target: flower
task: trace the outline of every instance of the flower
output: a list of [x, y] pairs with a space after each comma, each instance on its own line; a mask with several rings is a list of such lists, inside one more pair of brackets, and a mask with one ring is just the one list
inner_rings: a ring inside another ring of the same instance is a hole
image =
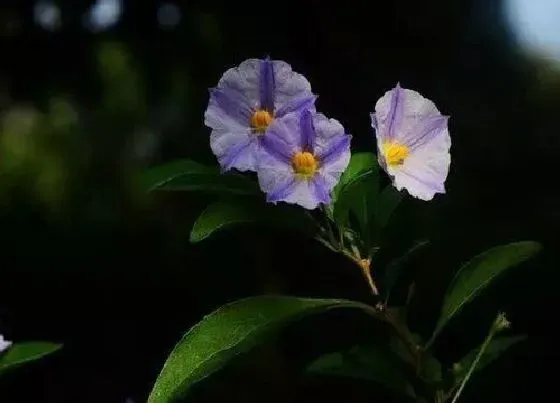
[[256, 171], [256, 157], [260, 148], [260, 141], [264, 136], [269, 125], [275, 120], [291, 112], [314, 108], [315, 96], [311, 91], [310, 83], [300, 74], [293, 72], [290, 65], [282, 61], [271, 60], [267, 58], [263, 60], [257, 59], [250, 59], [243, 62], [237, 67], [226, 71], [215, 88], [211, 89], [209, 104], [205, 114], [205, 124], [212, 129], [210, 140], [211, 148], [224, 171], [235, 168], [241, 171]]
[[261, 189], [267, 194], [267, 201], [274, 203], [281, 201], [299, 205], [307, 209], [314, 209], [320, 205], [330, 203], [332, 190], [339, 180], [342, 173], [346, 168], [350, 159], [350, 144], [351, 136], [346, 134], [342, 125], [336, 119], [329, 119], [322, 115], [307, 110], [289, 114], [280, 119], [276, 120], [269, 126], [267, 134], [262, 141], [262, 151], [259, 155], [257, 175]]
[[451, 142], [447, 126], [449, 118], [440, 113], [433, 102], [425, 98], [416, 91], [402, 88], [397, 84], [395, 88], [387, 92], [377, 102], [375, 106], [375, 113], [371, 114], [372, 126], [376, 130], [379, 160], [380, 164], [392, 179], [394, 186], [399, 190], [405, 189], [413, 196], [423, 200], [431, 200], [436, 193], [445, 193], [444, 183], [448, 174], [450, 163], [450, 148]]
[[0, 337], [0, 353], [1, 353], [9, 348], [13, 343], [10, 341], [5, 340], [3, 336], [1, 334]]

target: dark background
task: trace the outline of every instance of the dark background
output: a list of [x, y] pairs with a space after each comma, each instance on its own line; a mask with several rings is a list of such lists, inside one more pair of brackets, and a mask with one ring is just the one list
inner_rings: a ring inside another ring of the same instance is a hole
[[[0, 146], [0, 226], [1, 230], [0, 331], [10, 340], [49, 340], [64, 343], [64, 351], [0, 379], [0, 402], [124, 402], [126, 396], [144, 402], [168, 353], [184, 331], [216, 307], [235, 298], [269, 292], [319, 297], [345, 297], [368, 301], [368, 290], [354, 267], [312, 242], [280, 232], [255, 228], [226, 233], [195, 247], [188, 244], [189, 227], [210, 198], [196, 194], [147, 196], [137, 184], [141, 168], [182, 156], [214, 165], [203, 120], [208, 88], [215, 85], [224, 70], [248, 58], [265, 56], [285, 60], [310, 80], [322, 112], [340, 120], [354, 137], [354, 150], [371, 150], [374, 144], [368, 116], [377, 99], [398, 82], [434, 100], [442, 112], [451, 116], [452, 164], [445, 194], [428, 203], [408, 199], [399, 210], [394, 249], [396, 254], [417, 238], [431, 238], [432, 245], [409, 269], [417, 282], [414, 328], [425, 336], [432, 330], [445, 287], [460, 263], [488, 247], [517, 240], [534, 239], [545, 245], [542, 255], [507, 276], [474, 304], [441, 335], [435, 353], [448, 364], [482, 341], [496, 311], [505, 309], [516, 333], [529, 333], [529, 340], [511, 351], [469, 383], [461, 401], [507, 401], [519, 397], [537, 399], [555, 393], [558, 353], [555, 329], [557, 301], [558, 168], [560, 116], [560, 74], [552, 61], [522, 49], [514, 40], [504, 16], [502, 1], [398, 1], [312, 3], [176, 2], [182, 16], [175, 27], [158, 23], [159, 1], [123, 1], [119, 22], [105, 30], [93, 31], [82, 18], [94, 1], [56, 1], [61, 13], [56, 26], [46, 29], [34, 21], [34, 1], [3, 1], [0, 7], [0, 107], [3, 113]], [[361, 320], [341, 314], [287, 335], [259, 362], [221, 374], [228, 386], [215, 382], [200, 392], [199, 401], [372, 401], [384, 394], [361, 383], [302, 378], [295, 369], [307, 352], [365, 337]]]

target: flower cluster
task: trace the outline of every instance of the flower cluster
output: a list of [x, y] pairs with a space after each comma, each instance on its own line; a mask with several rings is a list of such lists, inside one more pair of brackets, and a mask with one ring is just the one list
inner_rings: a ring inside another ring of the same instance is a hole
[[[267, 201], [274, 203], [281, 201], [300, 205], [309, 210], [331, 203], [331, 193], [349, 163], [351, 137], [337, 120], [331, 119], [316, 111], [315, 102], [317, 98], [306, 78], [293, 71], [289, 63], [267, 59], [248, 59], [225, 72], [215, 88], [211, 88], [209, 104], [205, 114], [205, 124], [212, 129], [210, 140], [211, 148], [223, 170], [256, 171], [261, 189], [267, 194]], [[448, 118], [440, 113], [434, 104], [415, 91], [404, 89], [398, 85], [377, 101], [372, 117], [372, 125], [376, 132], [379, 163], [389, 175], [398, 190], [406, 189], [410, 194], [424, 200], [431, 200], [435, 193], [445, 193], [444, 184], [450, 165], [450, 139], [447, 127]]]

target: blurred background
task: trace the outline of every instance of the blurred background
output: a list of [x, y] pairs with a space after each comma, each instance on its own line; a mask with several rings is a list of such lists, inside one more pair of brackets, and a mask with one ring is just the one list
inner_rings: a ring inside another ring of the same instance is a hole
[[[311, 81], [321, 111], [340, 120], [354, 137], [354, 148], [363, 152], [374, 148], [369, 116], [377, 99], [398, 82], [432, 99], [443, 113], [451, 115], [452, 163], [446, 194], [429, 203], [409, 200], [399, 209], [393, 248], [396, 254], [417, 238], [430, 238], [432, 246], [409, 268], [417, 283], [418, 332], [428, 334], [433, 327], [445, 287], [460, 263], [492, 245], [533, 238], [544, 245], [544, 253], [505, 278], [442, 334], [436, 354], [448, 364], [482, 341], [497, 310], [505, 310], [516, 333], [529, 333], [529, 338], [482, 373], [467, 387], [462, 401], [507, 401], [519, 396], [535, 399], [554, 393], [559, 354], [556, 347], [559, 207], [560, 95], [560, 2], [552, 0], [510, 0], [331, 2], [266, 3], [96, 0], [92, 1], [2, 1], [0, 6], [0, 253], [0, 332], [9, 340], [47, 340], [64, 343], [64, 351], [0, 379], [0, 402], [105, 402], [144, 401], [166, 357], [185, 330], [216, 307], [235, 298], [268, 292], [308, 296], [368, 299], [368, 290], [354, 267], [310, 241], [279, 232], [248, 228], [190, 247], [188, 237], [193, 220], [211, 198], [196, 194], [147, 195], [138, 184], [142, 168], [184, 156], [214, 165], [203, 120], [209, 88], [215, 85], [223, 72], [248, 58], [269, 56], [287, 61]], [[198, 401], [369, 401], [380, 396], [362, 384], [343, 381], [306, 380], [297, 375], [298, 351], [312, 350], [322, 343], [338, 344], [364, 333], [357, 319], [340, 317], [336, 333], [322, 332], [320, 324], [277, 346], [283, 358], [268, 359], [253, 370], [231, 372], [229, 386], [211, 384]]]

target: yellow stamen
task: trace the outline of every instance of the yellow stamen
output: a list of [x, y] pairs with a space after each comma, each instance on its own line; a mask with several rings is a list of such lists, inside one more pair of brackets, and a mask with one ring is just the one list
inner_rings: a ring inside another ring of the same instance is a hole
[[293, 156], [292, 161], [292, 165], [295, 172], [299, 177], [304, 178], [311, 178], [316, 172], [318, 168], [318, 161], [314, 155], [309, 152], [306, 151], [302, 152], [298, 152]]
[[396, 143], [389, 142], [385, 142], [382, 147], [382, 151], [386, 161], [387, 165], [392, 166], [401, 165], [408, 156], [410, 152], [407, 146]]
[[264, 134], [267, 128], [273, 120], [273, 115], [269, 111], [265, 110], [257, 110], [253, 115], [250, 120], [250, 124], [251, 126], [257, 134]]

